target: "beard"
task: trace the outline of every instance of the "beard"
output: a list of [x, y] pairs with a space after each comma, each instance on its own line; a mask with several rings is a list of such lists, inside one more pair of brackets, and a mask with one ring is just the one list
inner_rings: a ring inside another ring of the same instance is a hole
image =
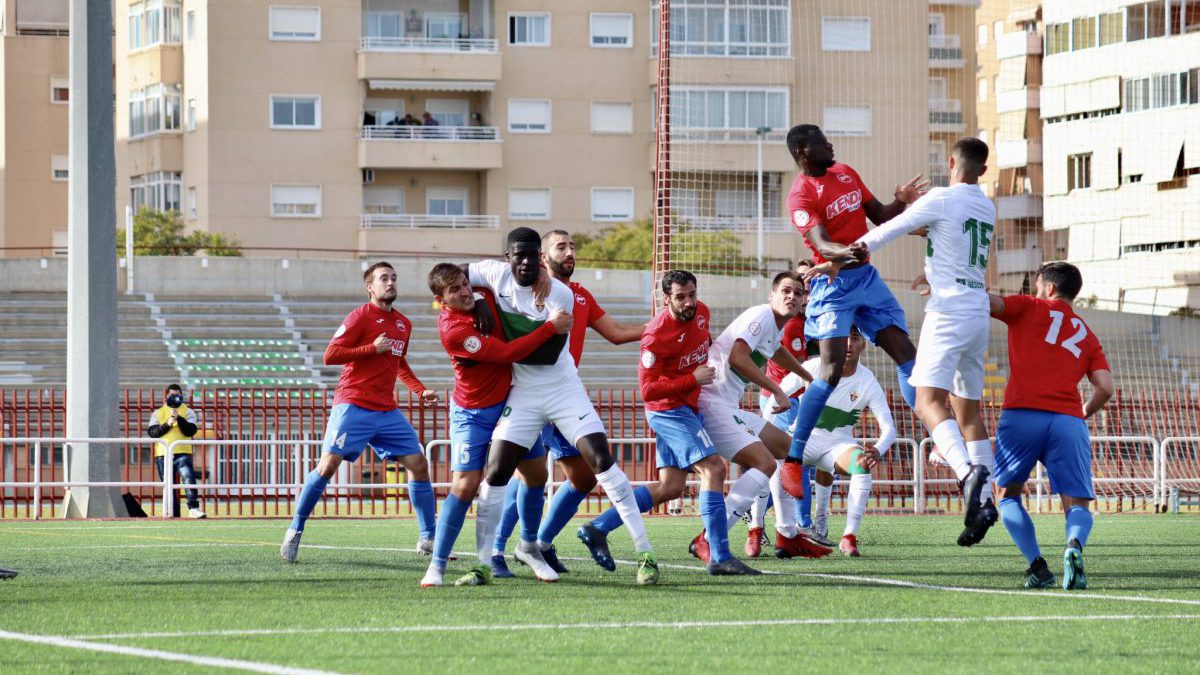
[[691, 321], [696, 315], [696, 307], [691, 307], [678, 312], [672, 311], [673, 316], [678, 320], [684, 322]]
[[550, 270], [557, 275], [568, 279], [572, 276], [575, 265], [574, 260], [565, 259], [562, 261], [555, 261], [547, 258], [547, 264]]

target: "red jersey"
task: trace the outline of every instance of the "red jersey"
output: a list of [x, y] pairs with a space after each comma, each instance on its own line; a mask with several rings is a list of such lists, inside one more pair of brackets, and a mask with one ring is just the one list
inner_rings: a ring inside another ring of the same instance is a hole
[[[780, 339], [780, 345], [801, 363], [807, 360], [806, 343], [804, 333], [805, 315], [799, 314], [790, 319], [783, 327]], [[772, 360], [768, 360], [766, 368], [766, 375], [773, 382], [779, 384], [790, 371], [777, 364]]]
[[690, 321], [680, 322], [668, 310], [660, 311], [648, 324], [641, 340], [641, 354], [638, 372], [639, 386], [646, 410], [659, 412], [687, 406], [698, 412], [698, 400], [701, 389], [692, 374], [696, 367], [706, 363], [711, 342], [709, 331], [710, 314], [707, 305], [698, 301], [695, 317]]
[[[394, 392], [397, 376], [414, 393], [421, 393], [426, 388], [415, 375], [405, 358], [412, 332], [412, 324], [403, 314], [394, 309], [384, 311], [367, 302], [349, 314], [337, 330], [324, 354], [324, 364], [329, 365], [345, 364], [336, 389], [334, 405], [348, 403], [371, 410], [391, 410], [397, 408]], [[391, 348], [381, 354], [376, 351], [374, 341], [382, 332], [391, 342]]]
[[[446, 352], [450, 355], [455, 374], [455, 384], [452, 396], [454, 403], [463, 408], [474, 409], [490, 407], [506, 400], [512, 381], [512, 364], [528, 356], [556, 332], [552, 323], [546, 322], [533, 331], [510, 342], [505, 342], [501, 329], [494, 330], [491, 335], [484, 335], [475, 328], [473, 314], [443, 307], [438, 320], [439, 337]], [[484, 294], [494, 316], [498, 316], [490, 291], [475, 289]]]
[[1085, 323], [1075, 315], [1070, 304], [1060, 300], [1047, 300], [1023, 295], [1005, 296], [1003, 313], [996, 318], [1008, 324], [1010, 373], [1003, 409], [1033, 409], [1083, 417], [1082, 401], [1078, 387], [1079, 380], [1091, 372], [1109, 369], [1101, 344]]
[[604, 316], [605, 312], [599, 305], [592, 294], [577, 282], [569, 282], [568, 285], [575, 298], [573, 321], [569, 337], [569, 350], [577, 367], [580, 363], [585, 342], [587, 329], [595, 324], [598, 319]]
[[[822, 177], [811, 177], [801, 173], [794, 180], [788, 195], [788, 208], [793, 224], [802, 235], [818, 225], [823, 225], [831, 240], [844, 245], [851, 244], [868, 231], [864, 206], [875, 198], [852, 168], [842, 163], [835, 163]], [[805, 245], [812, 251], [814, 260], [819, 264], [825, 260], [805, 236]]]

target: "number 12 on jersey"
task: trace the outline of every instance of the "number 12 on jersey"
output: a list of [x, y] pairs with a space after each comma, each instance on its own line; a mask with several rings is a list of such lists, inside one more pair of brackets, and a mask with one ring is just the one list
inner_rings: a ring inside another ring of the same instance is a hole
[[[1081, 350], [1077, 344], [1087, 337], [1087, 328], [1080, 319], [1072, 317], [1070, 322], [1076, 331], [1071, 337], [1061, 343], [1061, 347], [1072, 353], [1075, 358], [1080, 358]], [[1050, 310], [1049, 314], [1051, 318], [1051, 324], [1044, 339], [1048, 344], [1057, 344], [1059, 335], [1065, 315], [1060, 311]]]
[[991, 242], [991, 235], [994, 229], [994, 224], [982, 222], [972, 218], [965, 221], [962, 230], [970, 235], [971, 241], [969, 252], [969, 266], [986, 269], [987, 259], [987, 252]]

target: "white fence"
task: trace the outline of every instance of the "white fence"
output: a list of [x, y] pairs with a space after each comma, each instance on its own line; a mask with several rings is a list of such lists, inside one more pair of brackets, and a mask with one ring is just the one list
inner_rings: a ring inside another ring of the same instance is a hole
[[420, 141], [460, 142], [476, 141], [499, 142], [498, 128], [487, 126], [442, 126], [404, 125], [396, 124], [394, 125], [366, 125], [361, 128], [361, 138], [365, 140]]

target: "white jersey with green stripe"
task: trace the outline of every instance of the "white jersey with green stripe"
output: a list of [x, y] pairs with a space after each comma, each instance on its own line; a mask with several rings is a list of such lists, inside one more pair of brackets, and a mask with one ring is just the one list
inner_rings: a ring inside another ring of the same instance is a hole
[[738, 408], [744, 391], [750, 380], [729, 363], [729, 356], [736, 341], [741, 340], [749, 346], [752, 360], [761, 369], [779, 348], [782, 331], [769, 304], [762, 304], [746, 310], [731, 323], [710, 346], [707, 365], [715, 369], [714, 381], [701, 388], [700, 402], [705, 405], [717, 404]]
[[[842, 377], [828, 399], [813, 429], [809, 443], [825, 444], [854, 441], [854, 429], [861, 420], [862, 411], [869, 408], [879, 428], [879, 437], [876, 446], [881, 455], [887, 452], [895, 438], [895, 427], [885, 394], [872, 370], [859, 363], [853, 375]], [[796, 375], [789, 373], [779, 385], [790, 397], [808, 384]], [[809, 373], [820, 372], [820, 358], [813, 358], [802, 364]]]
[[[534, 296], [533, 288], [518, 285], [508, 264], [493, 259], [469, 264], [469, 281], [472, 286], [484, 286], [493, 292], [499, 314], [499, 329], [503, 330], [507, 339], [512, 340], [532, 332], [548, 320], [550, 314], [557, 310], [572, 314], [575, 299], [574, 294], [564, 283], [551, 279], [551, 290], [544, 302], [538, 303]], [[549, 365], [532, 365], [517, 363], [512, 367], [514, 384], [526, 386], [559, 385], [565, 380], [578, 380], [578, 372], [565, 340], [561, 340], [561, 349], [555, 362]]]

